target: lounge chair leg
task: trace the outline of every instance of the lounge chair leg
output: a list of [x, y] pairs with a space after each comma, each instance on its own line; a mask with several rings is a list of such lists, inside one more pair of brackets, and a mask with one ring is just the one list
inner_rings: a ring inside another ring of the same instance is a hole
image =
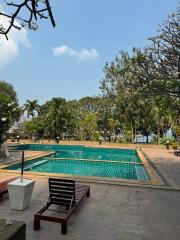
[[90, 197], [90, 188], [89, 191], [87, 193], [87, 197]]
[[39, 230], [40, 228], [40, 221], [35, 215], [34, 220], [34, 230]]
[[63, 235], [67, 234], [68, 228], [67, 222], [65, 222], [61, 224], [61, 234], [65, 234]]

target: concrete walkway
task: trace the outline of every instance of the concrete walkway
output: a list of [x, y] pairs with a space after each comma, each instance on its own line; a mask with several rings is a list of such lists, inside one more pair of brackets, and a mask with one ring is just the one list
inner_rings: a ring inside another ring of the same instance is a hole
[[98, 184], [91, 184], [91, 195], [77, 210], [71, 218], [69, 222], [69, 230], [68, 235], [65, 236], [60, 234], [60, 225], [56, 223], [42, 222], [41, 226], [41, 230], [37, 232], [33, 230], [33, 214], [44, 205], [48, 197], [47, 184], [47, 180], [43, 179], [38, 179], [36, 183], [30, 207], [24, 211], [19, 211], [11, 210], [8, 198], [5, 198], [0, 201], [0, 218], [6, 218], [20, 220], [26, 222], [27, 226], [27, 240], [55, 240], [59, 239], [74, 240], [98, 240], [102, 239], [105, 240], [157, 240], [161, 239], [166, 240], [179, 240], [180, 232], [179, 224], [180, 222], [179, 206], [180, 202], [180, 192], [168, 190], [147, 189], [132, 187], [127, 187]]
[[145, 154], [151, 162], [156, 168], [157, 170], [162, 176], [172, 187], [176, 187], [180, 188], [180, 156], [176, 156], [174, 153], [174, 150], [170, 150], [159, 148], [150, 148], [142, 147], [142, 149]]

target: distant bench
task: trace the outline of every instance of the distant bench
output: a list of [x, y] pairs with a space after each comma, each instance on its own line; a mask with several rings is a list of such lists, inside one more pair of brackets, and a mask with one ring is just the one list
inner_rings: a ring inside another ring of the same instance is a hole
[[178, 150], [174, 152], [176, 154], [174, 155], [180, 156], [180, 150]]

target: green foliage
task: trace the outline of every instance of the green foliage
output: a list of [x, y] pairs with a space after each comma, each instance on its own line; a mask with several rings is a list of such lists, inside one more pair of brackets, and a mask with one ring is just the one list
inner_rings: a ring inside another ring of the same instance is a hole
[[155, 135], [153, 135], [151, 142], [153, 144], [158, 144], [158, 137]]
[[18, 120], [20, 115], [20, 108], [19, 110], [16, 94], [12, 86], [12, 85], [9, 84], [5, 82], [0, 82], [0, 145], [2, 144], [5, 138], [7, 132], [14, 122]]
[[178, 118], [173, 119], [173, 132], [174, 130], [175, 137], [180, 137], [180, 118], [176, 117]]
[[174, 143], [174, 138], [169, 137], [165, 137], [161, 139], [160, 142], [165, 145], [168, 143], [171, 145], [175, 144]]
[[104, 68], [105, 77], [101, 83], [100, 89], [102, 90], [103, 96], [109, 99], [115, 109], [115, 113], [113, 119], [119, 121], [119, 126], [123, 129], [129, 129], [131, 132], [131, 141], [133, 141], [137, 132], [147, 136], [152, 133], [157, 134], [157, 144], [163, 136], [170, 125], [173, 129], [175, 136], [180, 136], [180, 129], [179, 131], [180, 121], [179, 117], [180, 115], [180, 64], [179, 45], [178, 40], [180, 37], [178, 14], [178, 12], [168, 18], [168, 20], [161, 25], [161, 28], [155, 37], [150, 38], [150, 44], [143, 49], [133, 48], [131, 55], [121, 50], [112, 62], [106, 64]]
[[25, 123], [23, 127], [23, 130], [26, 136], [31, 138], [34, 137], [35, 139], [39, 139], [38, 138], [43, 136], [43, 122], [38, 118], [32, 120], [25, 122]]
[[1, 94], [7, 96], [8, 98], [9, 96], [11, 100], [15, 103], [19, 102], [17, 100], [17, 96], [15, 91], [14, 90], [13, 86], [11, 84], [7, 83], [4, 81], [0, 81], [0, 92]]
[[54, 98], [50, 101], [49, 101], [42, 106], [41, 109], [40, 118], [43, 119], [44, 123], [44, 131], [46, 136], [50, 136], [56, 139], [57, 136], [61, 138], [63, 137], [63, 131], [66, 126], [67, 121], [71, 114], [68, 109], [67, 106], [66, 100], [62, 98]]
[[84, 139], [89, 140], [97, 140], [97, 137], [99, 137], [99, 135], [97, 135], [97, 118], [96, 113], [91, 113], [87, 114], [82, 122], [81, 121], [81, 126], [83, 131], [83, 135]]
[[28, 100], [26, 100], [26, 103], [24, 105], [24, 111], [26, 111], [29, 118], [30, 115], [33, 119], [37, 111], [37, 113], [39, 113], [39, 109], [40, 107], [38, 103], [38, 100], [32, 100], [34, 101]]
[[172, 146], [174, 150], [178, 150], [178, 143], [177, 142], [173, 142]]
[[176, 140], [172, 137], [164, 137], [159, 139], [159, 140], [158, 142], [158, 137], [155, 135], [154, 135], [151, 141], [151, 143], [155, 144], [159, 144], [158, 143], [166, 145], [168, 143], [171, 145], [173, 145], [175, 141]]
[[123, 144], [128, 143], [125, 138], [119, 138], [118, 141], [118, 143], [125, 143]]

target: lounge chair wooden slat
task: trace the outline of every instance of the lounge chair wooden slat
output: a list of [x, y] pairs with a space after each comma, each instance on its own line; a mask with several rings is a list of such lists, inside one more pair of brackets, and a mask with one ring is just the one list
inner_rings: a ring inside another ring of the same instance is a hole
[[62, 203], [60, 202], [64, 203], [69, 204], [72, 202], [72, 199], [64, 198], [60, 197], [62, 198], [58, 198], [54, 196], [54, 197], [51, 196], [50, 200], [52, 203], [53, 205], [53, 202], [57, 202]]
[[1, 180], [0, 183], [0, 197], [1, 197], [6, 194], [8, 193], [7, 184], [15, 180], [16, 179], [18, 178], [16, 177], [12, 177], [14, 178], [10, 178], [5, 180]]
[[75, 184], [74, 180], [66, 179], [53, 178], [49, 178], [49, 182], [53, 182], [62, 183], [69, 184], [67, 183], [71, 184], [75, 185]]
[[63, 190], [70, 191], [74, 190], [74, 188], [75, 186], [70, 185], [64, 186], [52, 185], [50, 182], [51, 185], [49, 189], [50, 191], [50, 189], [55, 190]]
[[73, 194], [73, 192], [69, 192], [63, 191], [59, 192], [61, 191], [54, 191], [50, 193], [52, 194], [50, 195], [60, 197], [61, 196], [65, 197], [66, 195], [67, 199], [69, 196], [71, 198]]
[[[76, 185], [74, 180], [59, 179], [55, 178], [57, 179], [50, 178], [49, 181], [49, 199], [46, 205], [35, 214], [34, 219], [34, 230], [39, 230], [40, 228], [40, 222], [41, 220], [61, 223], [61, 233], [66, 235], [67, 231], [67, 222], [73, 212], [83, 199], [90, 196], [90, 186], [84, 185], [80, 185], [78, 184]], [[64, 212], [63, 216], [62, 213], [59, 217], [55, 217], [44, 215], [45, 211], [53, 204], [67, 207], [66, 208], [66, 212]]]
[[73, 195], [74, 193], [74, 188], [73, 190], [69, 190], [68, 188], [68, 190], [64, 189], [50, 189], [50, 192], [49, 190], [50, 194], [53, 193], [51, 194], [55, 193], [61, 195], [62, 194], [66, 194]]
[[68, 180], [68, 182], [63, 181], [59, 181], [56, 179], [54, 180], [49, 180], [49, 184], [51, 184], [48, 186], [58, 185], [56, 186], [60, 186], [63, 187], [61, 186], [74, 187], [75, 185], [75, 183], [70, 180]]
[[67, 185], [63, 183], [61, 184], [63, 185], [59, 185], [58, 183], [49, 183], [51, 184], [51, 188], [62, 188], [63, 190], [63, 188], [67, 189], [65, 188], [69, 189], [73, 189], [74, 187], [74, 185], [68, 184]]

